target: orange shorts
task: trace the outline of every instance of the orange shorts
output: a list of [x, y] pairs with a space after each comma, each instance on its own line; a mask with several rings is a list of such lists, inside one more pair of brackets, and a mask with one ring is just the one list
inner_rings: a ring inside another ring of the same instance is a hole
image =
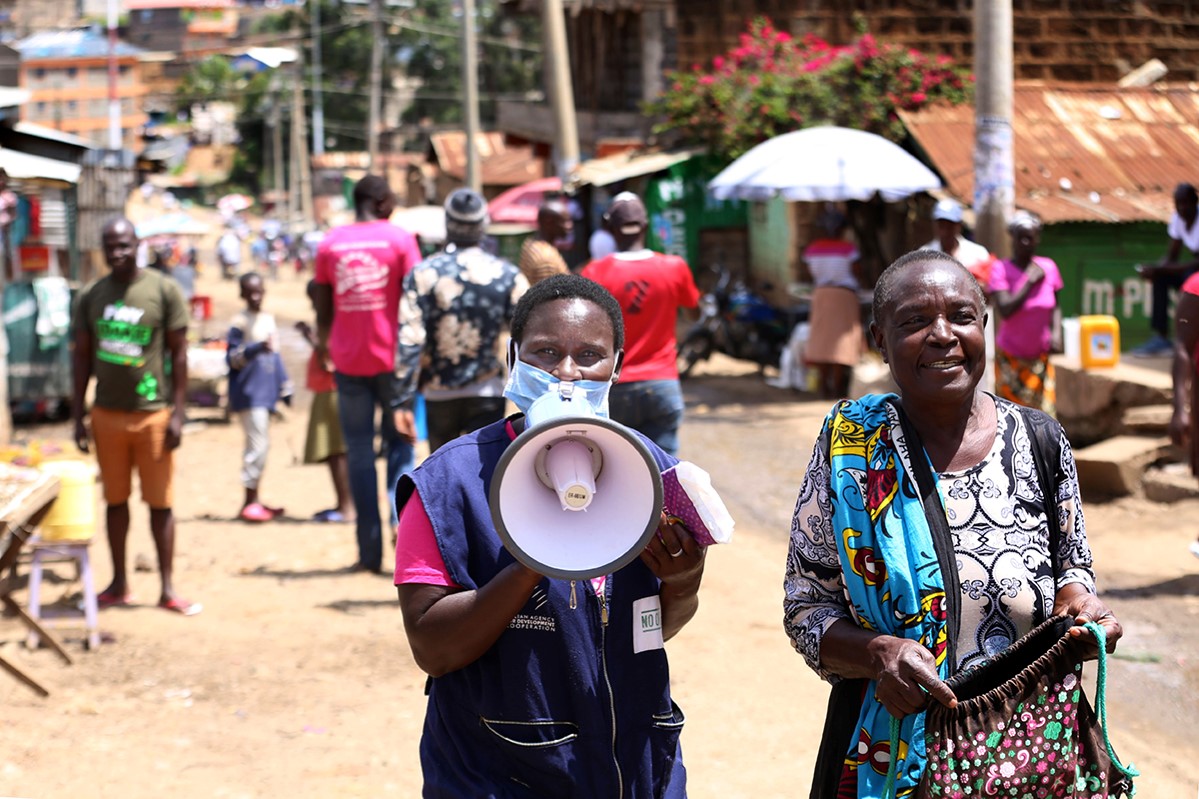
[[91, 411], [92, 434], [99, 466], [105, 501], [110, 505], [118, 505], [127, 502], [132, 492], [132, 469], [137, 466], [143, 500], [153, 509], [166, 509], [172, 506], [173, 451], [165, 446], [166, 433], [172, 410], [168, 408], [145, 412], [132, 412], [93, 407]]

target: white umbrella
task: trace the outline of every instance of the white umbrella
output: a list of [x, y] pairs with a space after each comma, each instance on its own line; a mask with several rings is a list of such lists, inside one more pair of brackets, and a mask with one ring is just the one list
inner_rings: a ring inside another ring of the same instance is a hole
[[442, 244], [446, 238], [445, 213], [443, 206], [422, 205], [395, 209], [390, 219], [392, 223], [417, 236], [426, 244]]
[[737, 159], [709, 182], [708, 187], [715, 199], [765, 200], [778, 196], [790, 201], [828, 201], [867, 200], [877, 192], [889, 203], [919, 192], [941, 187], [941, 182], [934, 173], [912, 155], [883, 137], [865, 131], [836, 127], [814, 127], [780, 135], [756, 146]]
[[225, 216], [231, 216], [237, 212], [249, 209], [253, 204], [253, 199], [247, 195], [241, 194], [229, 194], [221, 197], [217, 202], [218, 211]]
[[197, 220], [182, 212], [176, 212], [156, 217], [136, 225], [136, 232], [138, 237], [143, 239], [158, 236], [200, 235], [207, 235], [211, 230], [211, 226]]

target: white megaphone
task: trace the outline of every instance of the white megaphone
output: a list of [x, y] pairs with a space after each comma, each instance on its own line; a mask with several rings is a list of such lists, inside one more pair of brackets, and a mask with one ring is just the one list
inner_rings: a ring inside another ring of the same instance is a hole
[[526, 430], [503, 452], [493, 477], [489, 497], [493, 523], [506, 548], [524, 565], [544, 575], [564, 579], [587, 579], [617, 571], [637, 557], [658, 527], [663, 503], [663, 485], [659, 467], [646, 445], [629, 428], [595, 414], [585, 399], [585, 390], [562, 381], [533, 403], [526, 415]]

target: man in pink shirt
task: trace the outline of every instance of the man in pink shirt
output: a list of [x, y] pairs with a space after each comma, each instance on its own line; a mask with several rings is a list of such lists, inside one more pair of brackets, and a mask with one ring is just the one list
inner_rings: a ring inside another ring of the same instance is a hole
[[382, 570], [382, 541], [374, 447], [376, 407], [382, 410], [382, 432], [387, 454], [387, 491], [392, 527], [396, 522], [392, 496], [400, 475], [413, 469], [414, 422], [412, 412], [397, 409], [398, 386], [395, 375], [399, 304], [403, 279], [421, 259], [415, 236], [388, 222], [396, 201], [384, 177], [369, 174], [357, 183], [353, 192], [356, 222], [331, 231], [322, 241], [316, 255], [313, 299], [319, 328], [318, 356], [331, 363], [337, 385], [339, 416], [346, 444], [350, 486], [357, 512], [358, 562], [350, 569], [378, 573]]

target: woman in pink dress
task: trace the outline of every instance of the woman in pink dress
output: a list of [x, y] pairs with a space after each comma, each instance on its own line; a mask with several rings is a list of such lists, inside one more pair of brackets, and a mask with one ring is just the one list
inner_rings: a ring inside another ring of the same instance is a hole
[[997, 395], [1010, 401], [1055, 415], [1055, 376], [1050, 354], [1062, 350], [1060, 307], [1057, 301], [1057, 292], [1064, 286], [1059, 270], [1054, 260], [1034, 254], [1040, 241], [1041, 221], [1027, 212], [1016, 212], [1008, 228], [1012, 243], [1011, 259], [997, 261], [991, 272], [989, 289], [1000, 318], [996, 342], [995, 370]]

